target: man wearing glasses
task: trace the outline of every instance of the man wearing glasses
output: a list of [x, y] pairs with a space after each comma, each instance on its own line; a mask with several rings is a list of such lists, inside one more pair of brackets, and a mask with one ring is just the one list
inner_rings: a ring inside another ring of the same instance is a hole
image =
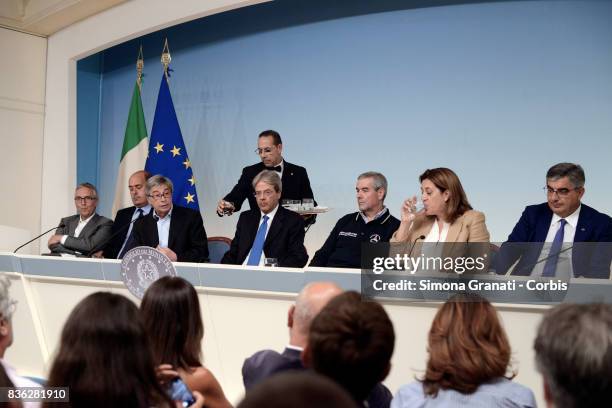
[[94, 185], [90, 183], [83, 183], [78, 185], [75, 191], [74, 201], [78, 214], [68, 217], [62, 218], [58, 227], [54, 235], [49, 238], [48, 243], [48, 247], [53, 255], [64, 255], [89, 256], [101, 250], [101, 246], [110, 238], [113, 221], [95, 213], [98, 201], [97, 191]]
[[173, 185], [171, 180], [161, 175], [151, 176], [146, 182], [145, 191], [149, 204], [154, 208], [149, 214], [136, 220], [133, 225], [133, 239], [129, 245], [129, 249], [139, 246], [148, 246], [157, 249], [174, 262], [208, 262], [209, 256], [206, 233], [201, 215], [198, 211], [178, 206], [173, 206], [172, 201]]
[[222, 258], [221, 263], [228, 264], [259, 266], [269, 265], [301, 268], [307, 263], [308, 257], [304, 244], [304, 223], [301, 217], [297, 214], [280, 206], [279, 202], [282, 192], [282, 182], [276, 171], [265, 170], [255, 176], [252, 182], [257, 207], [241, 213], [236, 228], [236, 233], [230, 248]]
[[551, 167], [547, 172], [545, 189], [547, 196], [547, 203], [526, 207], [521, 217], [506, 241], [501, 247], [496, 260], [496, 273], [504, 274], [518, 259], [518, 262], [512, 271], [513, 275], [566, 278], [580, 277], [608, 279], [610, 275], [610, 264], [612, 257], [612, 218], [580, 202], [584, 194], [585, 175], [581, 166], [573, 163], [560, 163]]
[[281, 178], [283, 189], [280, 199], [302, 200], [304, 198], [314, 198], [307, 173], [305, 168], [285, 161], [282, 156], [282, 141], [279, 133], [273, 130], [267, 130], [260, 133], [258, 140], [258, 148], [254, 151], [260, 156], [261, 162], [244, 168], [238, 182], [231, 191], [218, 203], [217, 212], [219, 216], [230, 215], [240, 210], [244, 200], [248, 199], [251, 210], [258, 208], [256, 199], [253, 193], [252, 181], [257, 174], [264, 170], [275, 170]]

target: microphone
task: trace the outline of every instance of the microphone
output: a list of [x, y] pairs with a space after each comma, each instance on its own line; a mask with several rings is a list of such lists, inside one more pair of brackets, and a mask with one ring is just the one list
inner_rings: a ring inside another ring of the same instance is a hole
[[65, 225], [62, 221], [57, 227], [53, 227], [37, 236], [34, 238], [28, 241], [22, 245], [16, 248], [13, 252], [13, 253], [17, 253], [17, 251], [27, 245], [36, 240], [40, 238], [51, 231], [59, 228], [63, 228], [66, 226]]
[[103, 248], [122, 232], [131, 225], [139, 219], [144, 217], [146, 215], [142, 215], [142, 216], [130, 221], [129, 223], [124, 225], [121, 227], [105, 241], [98, 245], [93, 247], [86, 255], [86, 257], [91, 257], [92, 254]]
[[426, 238], [425, 235], [421, 235], [415, 239], [412, 243], [411, 249], [410, 250], [408, 254], [408, 257], [410, 257], [413, 250], [418, 240], [422, 240]]
[[542, 262], [544, 262], [551, 258], [556, 257], [565, 252], [572, 249], [574, 246], [574, 244], [572, 244], [572, 245], [557, 252], [553, 254], [550, 254], [542, 259], [538, 260], [534, 263], [531, 266], [532, 269], [538, 264]]

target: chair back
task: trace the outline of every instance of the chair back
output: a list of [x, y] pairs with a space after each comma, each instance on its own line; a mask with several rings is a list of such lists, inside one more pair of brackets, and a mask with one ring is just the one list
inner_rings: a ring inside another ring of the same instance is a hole
[[213, 237], [208, 237], [208, 244], [210, 263], [220, 263], [223, 256], [229, 249], [232, 241], [230, 238], [218, 236]]

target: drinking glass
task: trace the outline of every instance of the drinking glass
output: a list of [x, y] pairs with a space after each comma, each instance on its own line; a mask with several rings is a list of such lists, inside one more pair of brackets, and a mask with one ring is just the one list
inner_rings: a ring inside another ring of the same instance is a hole
[[278, 267], [278, 262], [277, 258], [264, 258], [264, 266], [271, 267]]

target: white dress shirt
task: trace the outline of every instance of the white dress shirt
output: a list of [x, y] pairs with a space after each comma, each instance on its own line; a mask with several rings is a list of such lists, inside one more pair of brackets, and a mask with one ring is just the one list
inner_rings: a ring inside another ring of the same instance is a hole
[[[95, 211], [91, 216], [84, 220], [80, 217], [79, 218], [79, 222], [75, 230], [74, 237], [78, 239], [79, 235], [85, 227], [90, 220], [92, 219], [95, 214]], [[69, 235], [63, 235], [60, 241], [61, 244], [64, 245], [66, 240]]]
[[169, 239], [169, 232], [173, 207], [172, 207], [166, 216], [162, 218], [158, 216], [154, 210], [153, 216], [157, 221], [157, 226], [159, 242], [159, 246], [163, 248], [167, 248]]

